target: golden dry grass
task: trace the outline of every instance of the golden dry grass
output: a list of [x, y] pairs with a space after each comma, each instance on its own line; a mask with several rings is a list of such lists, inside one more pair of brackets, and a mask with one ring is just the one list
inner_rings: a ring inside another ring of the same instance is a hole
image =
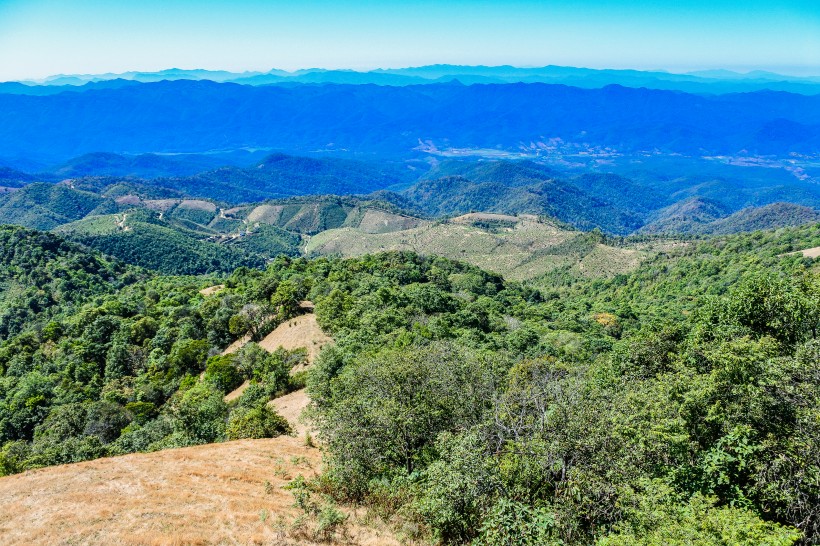
[[[315, 316], [311, 311], [281, 324], [260, 342], [260, 346], [267, 351], [274, 351], [280, 347], [290, 350], [301, 348], [307, 349], [307, 360], [305, 365], [295, 367], [291, 370], [291, 374], [305, 370], [313, 363], [323, 347], [332, 342], [332, 339], [325, 334], [318, 325]], [[302, 410], [307, 404], [307, 396], [301, 391], [304, 401], [296, 413], [291, 412], [287, 415], [282, 415], [294, 425], [294, 430], [301, 431], [306, 430], [304, 426], [299, 425], [296, 421]], [[236, 389], [225, 396], [225, 402], [230, 402], [240, 397], [251, 383], [246, 380]], [[246, 336], [230, 344], [222, 353], [224, 355], [236, 352], [244, 345], [250, 341], [250, 337]], [[309, 301], [302, 301], [299, 306], [304, 310], [313, 311], [313, 303]]]
[[225, 284], [220, 284], [200, 289], [199, 293], [205, 297], [213, 295], [221, 291], [225, 288]]
[[302, 437], [307, 433], [313, 433], [311, 427], [303, 418], [303, 413], [310, 401], [305, 389], [301, 389], [275, 399], [268, 403], [275, 409], [277, 413], [288, 421], [297, 436]]
[[[301, 439], [285, 436], [273, 439], [246, 440], [103, 459], [36, 470], [0, 479], [0, 542], [5, 546], [54, 545], [177, 545], [248, 544], [267, 545], [314, 544], [309, 538], [297, 538], [290, 526], [300, 513], [293, 505], [293, 496], [282, 487], [299, 474], [310, 477], [320, 471], [320, 453], [318, 449], [306, 447]], [[389, 533], [363, 526], [353, 516], [346, 538], [340, 538], [336, 543], [369, 545], [398, 543]]]
[[820, 257], [820, 247], [816, 247], [808, 249], [807, 249], [800, 251], [804, 257], [806, 257], [815, 258]]
[[321, 349], [333, 341], [320, 328], [313, 313], [305, 313], [282, 323], [262, 340], [259, 345], [266, 350], [271, 352], [282, 346], [285, 350], [293, 350], [299, 348], [306, 348], [309, 363], [314, 361]]
[[[94, 460], [81, 463], [50, 467], [0, 479], [0, 546], [47, 545], [314, 545], [310, 521], [304, 526], [294, 526], [301, 513], [294, 505], [293, 495], [283, 487], [297, 476], [315, 477], [321, 470], [321, 451], [304, 443], [310, 425], [300, 418], [309, 400], [304, 388], [269, 402], [293, 427], [298, 436], [282, 436], [272, 439], [244, 440]], [[311, 363], [322, 346], [333, 341], [320, 330], [312, 312], [281, 325], [260, 344], [266, 349], [307, 347]], [[369, 518], [364, 511], [343, 507], [350, 519], [331, 543], [367, 546], [396, 546], [400, 543], [384, 525]], [[312, 309], [311, 302], [302, 302], [303, 309]]]

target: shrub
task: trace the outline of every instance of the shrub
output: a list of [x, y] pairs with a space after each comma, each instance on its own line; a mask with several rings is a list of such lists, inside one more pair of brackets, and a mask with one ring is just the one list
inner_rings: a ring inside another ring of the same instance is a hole
[[596, 546], [790, 546], [800, 538], [800, 533], [793, 528], [762, 520], [751, 510], [729, 506], [716, 506], [716, 499], [697, 494], [684, 503], [677, 502], [669, 487], [656, 481], [650, 484], [643, 493], [636, 495], [625, 495], [625, 501], [632, 506], [625, 506], [626, 519], [616, 526], [616, 532], [599, 540]]
[[230, 355], [214, 356], [208, 360], [203, 379], [211, 384], [223, 393], [227, 393], [232, 391], [242, 384], [243, 378], [234, 363], [234, 357]]
[[531, 506], [507, 499], [502, 498], [494, 506], [480, 528], [479, 537], [472, 542], [473, 546], [556, 546], [564, 543], [554, 537], [555, 518], [552, 512], [545, 508]]
[[262, 406], [250, 409], [241, 407], [231, 413], [227, 426], [226, 433], [228, 440], [247, 439], [272, 438], [280, 435], [290, 433], [291, 429], [287, 421], [266, 404]]

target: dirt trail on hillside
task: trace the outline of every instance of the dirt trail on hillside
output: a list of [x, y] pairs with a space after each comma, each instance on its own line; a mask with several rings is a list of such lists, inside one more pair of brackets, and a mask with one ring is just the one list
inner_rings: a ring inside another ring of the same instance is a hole
[[199, 291], [200, 294], [206, 297], [213, 295], [221, 291], [225, 288], [225, 284], [216, 285], [204, 288]]
[[[0, 535], [4, 546], [80, 544], [97, 545], [209, 545], [213, 544], [312, 545], [314, 541], [294, 538], [291, 525], [299, 512], [293, 505], [293, 495], [282, 487], [299, 474], [310, 477], [319, 473], [321, 462], [320, 450], [304, 446], [302, 439], [284, 436], [272, 439], [245, 440], [103, 459], [42, 469], [0, 479]], [[340, 543], [371, 546], [400, 544], [388, 533], [364, 527], [353, 517], [348, 540]]]
[[820, 257], [820, 247], [815, 247], [813, 248], [807, 249], [800, 251], [804, 257], [816, 258]]

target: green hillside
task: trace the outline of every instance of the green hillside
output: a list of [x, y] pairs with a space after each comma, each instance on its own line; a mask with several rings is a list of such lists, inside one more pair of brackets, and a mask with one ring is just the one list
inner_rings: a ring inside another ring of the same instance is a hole
[[311, 235], [327, 230], [343, 227], [354, 227], [373, 233], [394, 231], [414, 227], [424, 222], [419, 217], [405, 212], [400, 207], [377, 198], [372, 199], [367, 197], [311, 196], [269, 201], [259, 204], [253, 204], [232, 208], [225, 211], [225, 216], [230, 219], [239, 219], [249, 226], [258, 224], [271, 225], [293, 232]]
[[261, 267], [265, 262], [264, 257], [252, 252], [246, 252], [208, 239], [213, 235], [192, 230], [183, 224], [160, 220], [158, 213], [137, 210], [115, 215], [94, 216], [59, 227], [56, 231], [82, 244], [131, 264], [168, 274], [182, 274], [193, 275], [219, 272], [224, 273], [229, 272], [240, 266]]
[[[287, 371], [301, 356], [281, 351], [269, 355], [252, 343], [234, 355], [212, 357], [246, 332], [255, 338], [294, 315], [303, 299], [314, 302], [317, 322], [334, 340], [307, 375], [311, 418], [325, 455], [320, 476], [292, 481], [298, 500], [307, 507], [339, 501], [361, 503], [412, 541], [444, 544], [653, 545], [681, 536], [680, 544], [813, 544], [819, 540], [820, 386], [816, 368], [820, 353], [820, 262], [790, 252], [820, 246], [820, 224], [689, 241], [650, 240], [639, 243], [645, 254], [639, 265], [607, 278], [587, 278], [567, 264], [533, 283], [511, 281], [462, 262], [405, 252], [382, 252], [354, 258], [275, 259], [264, 269], [243, 268], [211, 279], [139, 273], [53, 235], [14, 227], [0, 230], [2, 297], [25, 304], [0, 339], [0, 474], [111, 455], [281, 434], [288, 426], [266, 406], [269, 399], [303, 385]], [[601, 244], [601, 235], [569, 233], [535, 220], [474, 214], [442, 225], [468, 239], [507, 233], [519, 243], [529, 230], [554, 233], [551, 247], [567, 254]], [[225, 402], [224, 395], [245, 380], [251, 386], [235, 401]], [[199, 289], [219, 282], [224, 288], [207, 297]], [[42, 289], [45, 306], [30, 303]]]
[[784, 227], [798, 226], [820, 221], [820, 212], [808, 207], [787, 203], [775, 203], [759, 207], [750, 207], [737, 212], [725, 218], [715, 220], [696, 231], [700, 233], [719, 234], [726, 234], [766, 230]]
[[701, 198], [688, 198], [651, 214], [649, 223], [640, 229], [638, 233], [655, 234], [663, 233], [670, 234], [730, 234], [804, 225], [820, 220], [820, 213], [809, 207], [782, 202], [756, 207], [748, 207], [731, 214], [725, 208], [715, 201]]
[[14, 224], [36, 229], [47, 230], [85, 217], [90, 214], [105, 214], [119, 211], [119, 207], [114, 201], [94, 193], [76, 190], [66, 184], [33, 183], [11, 193], [0, 195], [0, 224]]
[[90, 255], [78, 245], [70, 243], [55, 235], [11, 226], [0, 226], [0, 339], [4, 339], [25, 329], [45, 325], [44, 321], [53, 315], [57, 309], [73, 309], [75, 305], [95, 295], [111, 293], [136, 279], [135, 273], [119, 263], [95, 254]]
[[272, 154], [250, 168], [225, 167], [188, 176], [153, 180], [154, 185], [174, 188], [189, 194], [235, 204], [301, 195], [335, 194], [339, 195], [364, 194], [391, 186], [404, 180], [408, 176], [402, 169], [386, 164], [373, 164], [343, 159], [325, 158], [319, 159], [278, 154]]
[[311, 237], [305, 248], [307, 256], [331, 256], [354, 257], [384, 251], [410, 251], [425, 255], [437, 255], [466, 262], [512, 279], [521, 280], [536, 278], [554, 269], [568, 267], [580, 276], [611, 276], [635, 268], [644, 257], [644, 253], [634, 249], [604, 244], [604, 238], [600, 235], [566, 230], [532, 216], [514, 217], [486, 214], [470, 214], [450, 220], [427, 223], [416, 228], [384, 233], [368, 233], [360, 228], [348, 227], [325, 231]]
[[706, 225], [728, 215], [730, 211], [716, 201], [698, 197], [693, 197], [675, 203], [651, 214], [646, 225], [640, 228], [639, 233], [653, 234], [666, 233], [670, 234], [677, 233], [691, 233], [700, 231]]
[[552, 171], [536, 168], [525, 163], [498, 162], [468, 170], [464, 175], [422, 180], [402, 193], [404, 197], [428, 214], [433, 216], [465, 214], [471, 212], [488, 212], [506, 214], [533, 214], [553, 217], [583, 230], [591, 230], [596, 227], [610, 233], [628, 234], [642, 226], [641, 215], [586, 193], [566, 180], [554, 177]]

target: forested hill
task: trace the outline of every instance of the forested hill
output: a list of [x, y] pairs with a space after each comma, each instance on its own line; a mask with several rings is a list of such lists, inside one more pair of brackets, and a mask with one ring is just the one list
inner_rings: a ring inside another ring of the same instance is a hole
[[[817, 261], [794, 252], [820, 245], [820, 225], [673, 243], [634, 270], [606, 280], [582, 278], [558, 271], [538, 284], [516, 283], [451, 260], [394, 252], [349, 259], [276, 259], [264, 270], [241, 267], [230, 275], [210, 279], [139, 274], [53, 236], [19, 228], [2, 229], [2, 295], [22, 310], [0, 338], [0, 472], [4, 473], [116, 454], [280, 434], [288, 427], [266, 404], [271, 398], [306, 384], [313, 400], [312, 417], [326, 453], [322, 477], [295, 483], [306, 499], [313, 494], [368, 505], [389, 521], [417, 522], [401, 529], [413, 539], [451, 544], [658, 545], [671, 536], [706, 544], [816, 544], [820, 539], [820, 403], [819, 359], [820, 275]], [[300, 311], [304, 299], [314, 302], [318, 325], [335, 340], [305, 377], [287, 373], [303, 356], [283, 351], [268, 354], [251, 342], [235, 355], [219, 356], [231, 342], [247, 334], [254, 340]], [[236, 401], [226, 402], [224, 395], [246, 379], [250, 385]], [[199, 291], [214, 282], [225, 286], [219, 291]]]
[[61, 310], [70, 309], [95, 295], [112, 293], [127, 284], [135, 282], [139, 275], [121, 263], [106, 258], [52, 234], [14, 227], [0, 226], [0, 340], [36, 325], [43, 326], [43, 321]]
[[[198, 163], [200, 159], [169, 159], [165, 157], [94, 154], [75, 159], [45, 175], [31, 175], [6, 169], [11, 187], [0, 187], [0, 223], [17, 224], [38, 229], [60, 229], [90, 225], [79, 220], [147, 208], [161, 213], [158, 222], [183, 221], [180, 237], [192, 229], [207, 237], [227, 234], [247, 220], [275, 218], [274, 225], [294, 233], [311, 235], [336, 227], [359, 225], [350, 211], [369, 207], [405, 216], [436, 218], [479, 212], [549, 217], [586, 232], [597, 228], [609, 234], [657, 233], [674, 234], [727, 233], [797, 225], [815, 220], [820, 202], [820, 186], [806, 173], [796, 176], [784, 169], [713, 166], [702, 162], [675, 169], [675, 177], [648, 171], [633, 171], [629, 177], [609, 172], [560, 170], [532, 160], [461, 160], [388, 162], [302, 157], [271, 153], [249, 167], [227, 166], [186, 176], [143, 178], [119, 175], [82, 176], [53, 183], [65, 169], [99, 168], [101, 172], [127, 173], [135, 165], [147, 176], [161, 172], [177, 172]], [[214, 271], [219, 268], [209, 266], [184, 272]], [[238, 263], [226, 257], [229, 271]]]
[[0, 94], [0, 148], [7, 157], [37, 157], [57, 162], [90, 152], [166, 153], [256, 148], [292, 152], [359, 154], [363, 157], [407, 157], [450, 149], [486, 149], [516, 153], [552, 139], [588, 152], [614, 151], [628, 153], [657, 150], [667, 153], [702, 155], [734, 154], [744, 150], [753, 154], [786, 156], [791, 153], [814, 154], [820, 141], [820, 97], [768, 91], [721, 95], [703, 95], [611, 85], [597, 90], [546, 84], [463, 85], [456, 83], [399, 87], [368, 85], [249, 86], [226, 83], [179, 80], [43, 96]]

